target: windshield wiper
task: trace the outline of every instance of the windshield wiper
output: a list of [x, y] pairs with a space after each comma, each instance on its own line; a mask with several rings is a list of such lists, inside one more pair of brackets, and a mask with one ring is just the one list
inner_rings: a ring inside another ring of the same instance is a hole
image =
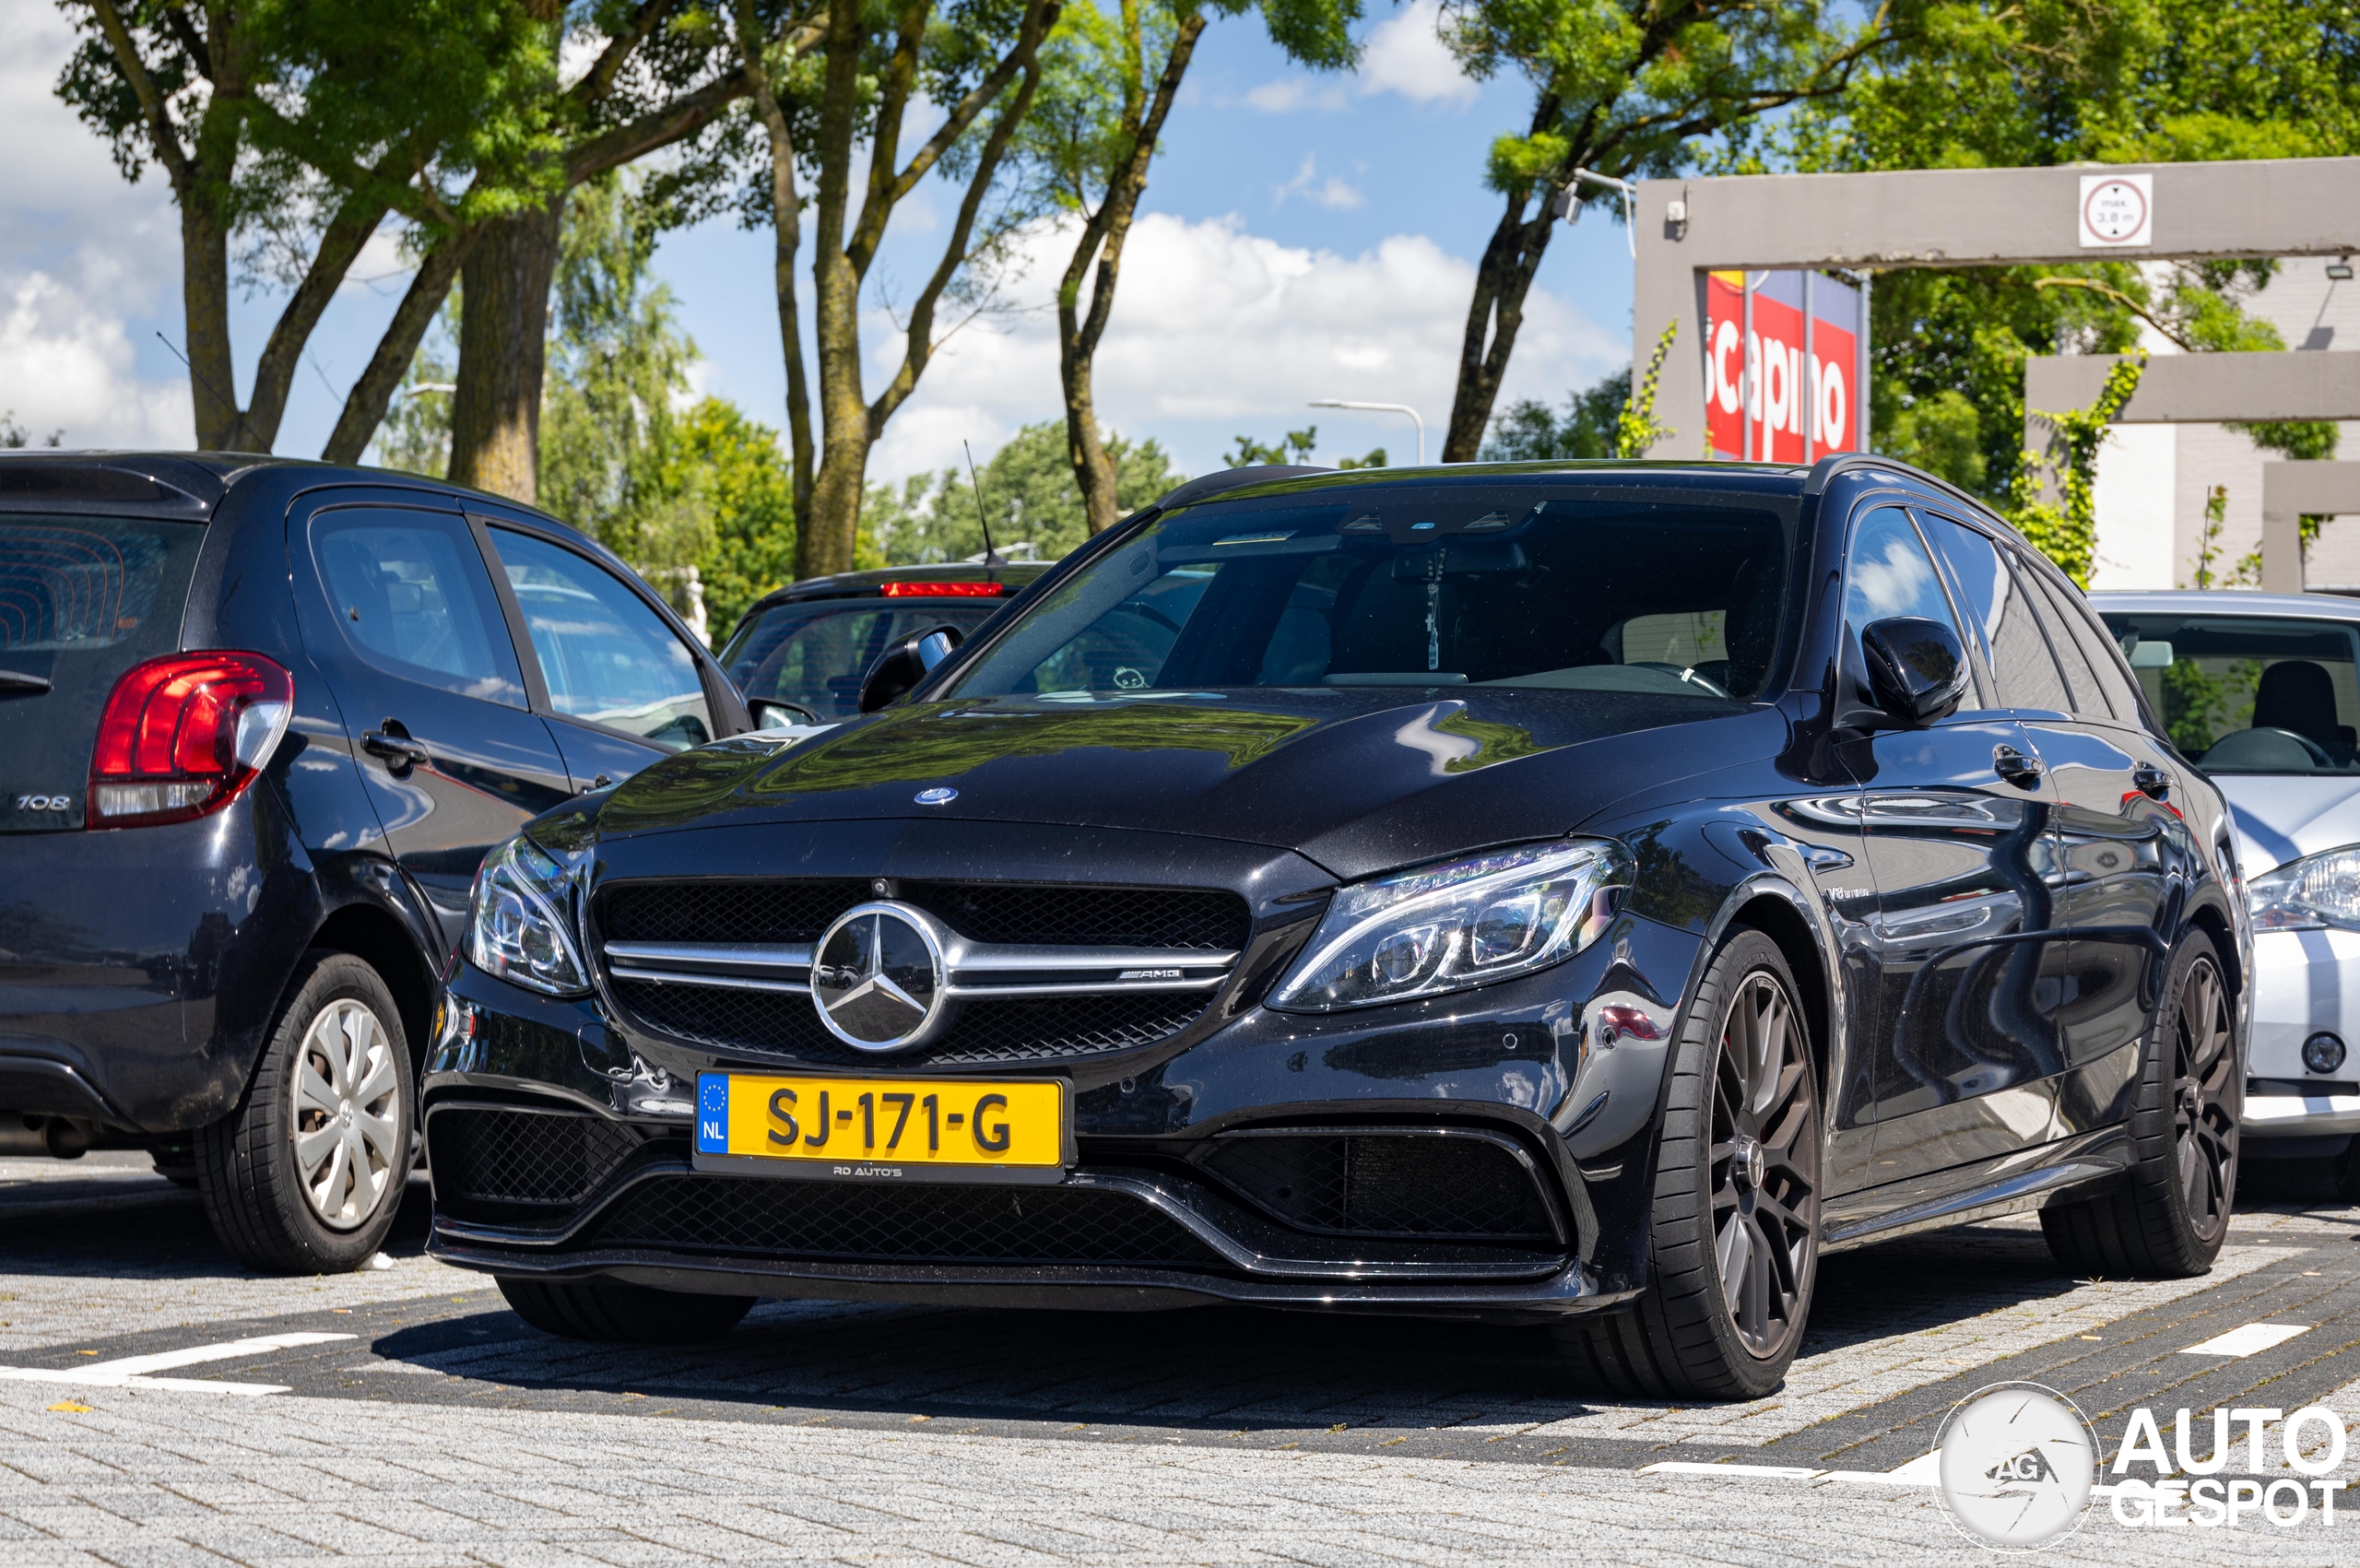
[[48, 678], [0, 668], [0, 695], [44, 693], [52, 690], [53, 682]]

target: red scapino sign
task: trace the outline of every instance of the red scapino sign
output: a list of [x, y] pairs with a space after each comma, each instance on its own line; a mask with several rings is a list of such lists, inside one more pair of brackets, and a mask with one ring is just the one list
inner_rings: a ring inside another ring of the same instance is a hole
[[[1713, 272], [1707, 282], [1706, 373], [1708, 430], [1713, 454], [1718, 458], [1798, 463], [1861, 447], [1860, 296], [1857, 289], [1816, 273], [1809, 277], [1811, 325], [1807, 339], [1804, 311], [1805, 274], [1797, 270], [1752, 273]], [[1746, 332], [1746, 278], [1751, 279], [1752, 333]]]

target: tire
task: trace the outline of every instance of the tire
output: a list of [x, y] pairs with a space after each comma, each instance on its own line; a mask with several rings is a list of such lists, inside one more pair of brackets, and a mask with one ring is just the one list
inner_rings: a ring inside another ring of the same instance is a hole
[[2055, 1260], [2076, 1276], [2179, 1279], [2208, 1273], [2227, 1234], [2235, 1202], [2243, 1080], [2219, 953], [2209, 935], [2193, 931], [2179, 944], [2167, 969], [2164, 1000], [2144, 1046], [2129, 1123], [2133, 1161], [2124, 1185], [2094, 1198], [2045, 1208], [2039, 1217]]
[[639, 1344], [676, 1344], [709, 1340], [729, 1333], [755, 1303], [755, 1298], [674, 1291], [602, 1278], [560, 1282], [502, 1276], [496, 1281], [508, 1304], [529, 1325], [549, 1334], [571, 1338]]
[[343, 1272], [358, 1267], [379, 1250], [396, 1216], [409, 1169], [417, 1101], [413, 1061], [394, 999], [380, 976], [363, 961], [348, 954], [314, 951], [301, 965], [239, 1107], [195, 1138], [195, 1174], [208, 1220], [226, 1249], [254, 1267], [290, 1275]]
[[1752, 1399], [1775, 1391], [1800, 1346], [1815, 1282], [1823, 1128], [1811, 1042], [1793, 977], [1778, 947], [1760, 932], [1741, 927], [1729, 935], [1708, 966], [1677, 1035], [1653, 1190], [1649, 1286], [1635, 1304], [1566, 1320], [1552, 1330], [1577, 1375], [1605, 1393], [1622, 1397]]

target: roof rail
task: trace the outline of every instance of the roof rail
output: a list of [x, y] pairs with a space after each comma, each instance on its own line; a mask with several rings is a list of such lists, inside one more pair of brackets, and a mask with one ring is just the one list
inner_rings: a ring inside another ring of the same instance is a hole
[[1858, 468], [1890, 470], [1947, 495], [1988, 516], [1997, 516], [1989, 502], [1967, 492], [1950, 482], [1906, 463], [1872, 453], [1849, 452], [1835, 454], [1815, 462], [1803, 486], [1803, 495], [1812, 498], [1822, 494], [1835, 476]]
[[1203, 476], [1187, 481], [1154, 502], [1151, 509], [1160, 512], [1197, 502], [1220, 492], [1243, 486], [1293, 477], [1338, 472], [1329, 466], [1273, 465], [1233, 468]]

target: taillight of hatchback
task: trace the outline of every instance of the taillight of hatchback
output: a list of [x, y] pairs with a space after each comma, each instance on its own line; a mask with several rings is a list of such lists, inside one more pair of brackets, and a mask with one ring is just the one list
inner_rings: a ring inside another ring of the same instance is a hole
[[200, 652], [166, 654], [135, 666], [115, 683], [101, 717], [92, 762], [86, 822], [94, 829], [188, 820], [218, 809], [236, 798], [268, 760], [287, 730], [292, 709], [292, 678], [287, 669], [266, 657], [244, 652]]

